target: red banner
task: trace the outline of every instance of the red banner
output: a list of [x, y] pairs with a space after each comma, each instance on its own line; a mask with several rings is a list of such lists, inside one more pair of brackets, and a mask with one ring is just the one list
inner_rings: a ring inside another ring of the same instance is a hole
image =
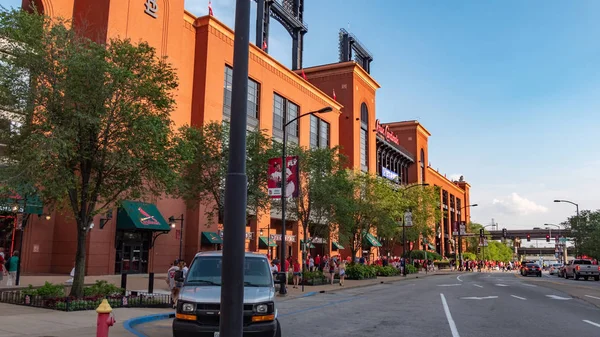
[[[280, 198], [282, 194], [282, 158], [271, 158], [269, 161], [268, 176], [269, 174], [268, 187], [268, 193], [271, 198]], [[286, 197], [298, 197], [299, 180], [298, 173], [298, 156], [288, 156], [286, 159], [286, 194], [285, 192]]]

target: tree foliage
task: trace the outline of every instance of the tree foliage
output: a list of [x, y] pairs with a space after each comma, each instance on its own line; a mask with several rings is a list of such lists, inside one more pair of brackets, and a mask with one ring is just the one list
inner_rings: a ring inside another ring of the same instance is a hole
[[[346, 159], [339, 151], [339, 147], [329, 148], [307, 148], [298, 146], [292, 147], [288, 146], [288, 156], [298, 156], [299, 178], [298, 197], [287, 203], [287, 213], [291, 219], [296, 219], [310, 235], [309, 242], [316, 238], [329, 238], [336, 230], [332, 213], [333, 203], [345, 181], [345, 172], [343, 168]], [[274, 209], [281, 210], [281, 205], [280, 201], [274, 201]]]
[[22, 125], [19, 131], [10, 133], [6, 153], [9, 164], [2, 172], [6, 186], [16, 186], [25, 181], [37, 187], [46, 203], [69, 210], [76, 220], [77, 240], [75, 275], [71, 295], [82, 296], [85, 266], [86, 238], [93, 216], [114, 206], [122, 199], [138, 199], [149, 195], [158, 196], [168, 189], [175, 180], [178, 160], [173, 151], [173, 134], [170, 114], [174, 108], [174, 92], [178, 85], [174, 70], [166, 60], [159, 58], [154, 49], [146, 43], [133, 44], [128, 40], [111, 39], [107, 44], [99, 44], [76, 34], [68, 22], [16, 10], [0, 13], [0, 36], [5, 37], [4, 51], [11, 55], [0, 62], [0, 106], [19, 115]]
[[[221, 223], [224, 210], [225, 182], [227, 170], [229, 151], [229, 123], [212, 121], [201, 126], [185, 126], [181, 128], [177, 149], [181, 157], [187, 158], [182, 173], [177, 185], [177, 194], [187, 201], [189, 207], [195, 207], [199, 204], [205, 206], [205, 213], [209, 224], [217, 220]], [[277, 156], [272, 140], [266, 131], [262, 130], [247, 131], [247, 145], [246, 172], [248, 179], [248, 186], [239, 188], [241, 193], [247, 193], [247, 219], [255, 218], [263, 212], [267, 211], [270, 205], [270, 199], [267, 192], [268, 170], [268, 159]]]
[[575, 253], [578, 255], [586, 255], [595, 259], [600, 259], [600, 210], [593, 211], [589, 210], [582, 210], [579, 215], [579, 217], [575, 216], [570, 217], [564, 222], [561, 225], [571, 230], [571, 236], [574, 242], [575, 248]]

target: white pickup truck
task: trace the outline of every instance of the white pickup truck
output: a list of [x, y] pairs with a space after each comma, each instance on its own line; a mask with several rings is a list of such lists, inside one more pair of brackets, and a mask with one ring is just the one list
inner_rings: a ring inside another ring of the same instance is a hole
[[574, 259], [569, 262], [564, 268], [564, 278], [567, 279], [572, 277], [577, 280], [582, 277], [586, 280], [592, 276], [596, 282], [600, 280], [600, 266], [592, 264], [592, 260], [582, 259]]

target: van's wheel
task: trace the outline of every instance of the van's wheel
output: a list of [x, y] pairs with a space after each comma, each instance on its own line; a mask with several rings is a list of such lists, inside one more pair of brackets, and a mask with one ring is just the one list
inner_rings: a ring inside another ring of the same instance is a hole
[[276, 324], [276, 328], [275, 337], [281, 337], [282, 335], [281, 327], [279, 322], [277, 319]]

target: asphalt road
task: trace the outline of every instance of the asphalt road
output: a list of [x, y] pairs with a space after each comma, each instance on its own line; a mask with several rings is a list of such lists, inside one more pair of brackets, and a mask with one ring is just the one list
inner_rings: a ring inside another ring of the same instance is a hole
[[[600, 287], [595, 283], [581, 282], [570, 280], [563, 282], [555, 277], [533, 277], [525, 278], [512, 273], [473, 273], [442, 275], [354, 289], [347, 289], [278, 303], [280, 318], [284, 336], [294, 337], [317, 336], [378, 336], [401, 336], [498, 337], [527, 335], [544, 337], [572, 335], [600, 336]], [[152, 323], [138, 328], [149, 337], [160, 336], [170, 336], [170, 320]]]

